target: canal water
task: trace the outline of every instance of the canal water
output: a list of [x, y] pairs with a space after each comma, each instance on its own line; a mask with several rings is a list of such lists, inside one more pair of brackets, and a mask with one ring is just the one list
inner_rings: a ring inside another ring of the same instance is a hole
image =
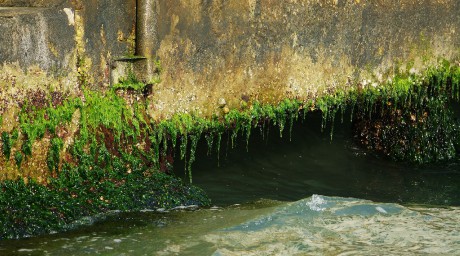
[[[280, 139], [278, 129], [274, 127], [262, 131], [254, 130], [247, 148], [246, 139], [236, 139], [233, 149], [230, 140], [224, 134], [219, 158], [214, 151], [210, 155], [204, 140], [200, 142], [192, 172], [194, 184], [203, 188], [213, 200], [214, 207], [203, 209], [179, 209], [168, 212], [149, 210], [131, 213], [113, 213], [89, 225], [69, 232], [13, 241], [0, 241], [0, 255], [223, 255], [416, 255], [420, 254], [437, 255], [460, 255], [460, 163], [453, 163], [424, 166], [413, 166], [394, 162], [382, 156], [377, 156], [358, 147], [352, 139], [349, 122], [336, 123], [332, 141], [328, 129], [322, 132], [320, 128], [321, 118], [320, 114], [311, 114], [306, 120], [296, 122], [290, 134], [288, 125]], [[184, 176], [183, 162], [176, 158], [175, 171], [178, 176]]]

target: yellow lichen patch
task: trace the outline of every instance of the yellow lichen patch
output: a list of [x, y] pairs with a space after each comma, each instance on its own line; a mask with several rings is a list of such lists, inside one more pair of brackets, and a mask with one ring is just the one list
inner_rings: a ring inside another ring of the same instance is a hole
[[191, 12], [192, 15], [189, 15], [190, 18], [193, 19], [193, 22], [200, 22], [202, 17], [201, 12], [200, 14], [202, 7], [202, 1], [200, 0], [190, 0], [188, 1], [182, 1], [180, 2], [182, 6], [180, 7], [185, 11]]
[[71, 122], [66, 126], [65, 133], [61, 134], [58, 134], [58, 137], [62, 138], [64, 143], [63, 149], [63, 153], [67, 152], [68, 149], [70, 145], [74, 142], [75, 134], [76, 134], [78, 130], [80, 125], [81, 113], [80, 109], [78, 109], [73, 113]]
[[134, 24], [129, 35], [127, 39], [126, 40], [128, 44], [128, 55], [133, 55], [135, 54], [136, 40], [136, 28]]
[[[36, 180], [38, 179], [42, 180], [49, 176], [46, 160], [49, 147], [49, 138], [44, 138], [41, 140], [33, 142], [32, 155], [23, 160], [20, 167], [15, 162], [14, 156], [20, 149], [22, 145], [22, 136], [19, 136], [18, 141], [14, 144], [12, 149], [10, 158], [6, 159], [4, 155], [0, 155], [0, 180], [10, 179], [15, 179], [18, 177], [26, 178], [27, 176]], [[1, 147], [3, 142], [0, 142]]]
[[121, 42], [125, 41], [125, 37], [123, 31], [119, 30], [117, 32], [117, 41]]
[[14, 128], [18, 126], [18, 119], [19, 109], [16, 107], [12, 107], [7, 109], [6, 110], [2, 116], [2, 123], [0, 127], [0, 132], [6, 132], [10, 133]]
[[100, 33], [100, 37], [101, 43], [104, 48], [106, 48], [107, 43], [105, 29], [104, 31], [104, 27], [105, 26], [101, 25]]
[[32, 151], [32, 155], [25, 160], [21, 166], [21, 170], [25, 170], [24, 171], [21, 176], [25, 177], [29, 176], [29, 177], [37, 179], [39, 177], [48, 177], [48, 169], [46, 161], [49, 148], [50, 139], [46, 137], [33, 143]]
[[77, 71], [79, 79], [79, 84], [94, 84], [95, 77], [89, 75], [89, 71], [91, 70], [92, 64], [92, 59], [86, 57], [86, 45], [84, 21], [79, 10], [75, 10], [75, 38], [77, 53]]
[[248, 0], [249, 11], [252, 17], [254, 17], [257, 3], [257, 0]]
[[50, 52], [55, 56], [53, 57], [58, 57], [59, 55], [58, 51], [55, 46], [56, 45], [53, 45], [50, 41], [48, 44], [48, 48]]

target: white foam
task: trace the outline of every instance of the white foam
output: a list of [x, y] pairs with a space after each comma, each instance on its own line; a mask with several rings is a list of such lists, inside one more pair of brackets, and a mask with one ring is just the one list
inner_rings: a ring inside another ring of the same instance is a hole
[[376, 210], [381, 213], [387, 214], [388, 212], [383, 208], [379, 206], [375, 207]]
[[307, 205], [311, 210], [316, 211], [323, 211], [327, 208], [321, 206], [326, 204], [326, 200], [324, 200], [324, 198], [319, 195], [315, 195], [317, 194], [313, 195], [312, 195], [311, 199], [307, 203]]

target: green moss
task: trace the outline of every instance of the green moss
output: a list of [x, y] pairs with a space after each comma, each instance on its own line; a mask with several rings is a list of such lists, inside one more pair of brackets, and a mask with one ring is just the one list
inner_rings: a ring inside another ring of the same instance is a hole
[[0, 235], [0, 239], [17, 238], [27, 237], [52, 232], [63, 231], [77, 227], [80, 219], [86, 216], [93, 216], [113, 210], [127, 211], [158, 208], [160, 207], [169, 209], [181, 205], [209, 205], [209, 202], [203, 191], [196, 187], [183, 185], [179, 180], [173, 177], [159, 172], [134, 170], [127, 175], [127, 169], [119, 164], [118, 168], [106, 169], [96, 168], [92, 170], [77, 168], [63, 169], [59, 177], [51, 179], [49, 184], [45, 186], [32, 181], [26, 184], [22, 179], [14, 181], [6, 181], [0, 184]]
[[[160, 60], [156, 60], [152, 61], [154, 62], [156, 69], [156, 75], [149, 80], [151, 81], [144, 81], [144, 82], [138, 79], [134, 73], [133, 70], [128, 70], [128, 73], [126, 77], [122, 78], [117, 82], [119, 83], [114, 84], [112, 89], [115, 90], [131, 90], [139, 92], [144, 92], [146, 89], [148, 84], [152, 85], [157, 84], [161, 82], [160, 74], [162, 70], [161, 64]], [[133, 56], [130, 58], [140, 58], [137, 56]]]
[[72, 120], [72, 116], [76, 109], [81, 107], [82, 103], [81, 99], [78, 98], [74, 99], [70, 99], [66, 101], [61, 105], [56, 107], [51, 106], [45, 109], [37, 109], [33, 106], [29, 106], [29, 103], [25, 103], [19, 116], [20, 126], [21, 131], [24, 135], [24, 140], [22, 146], [22, 151], [26, 156], [30, 156], [32, 153], [32, 145], [35, 140], [43, 138], [47, 132], [50, 134], [55, 135], [57, 127], [61, 125], [67, 124]]
[[6, 159], [9, 160], [11, 153], [12, 145], [12, 141], [10, 137], [9, 133], [5, 132], [2, 132], [1, 136], [2, 142], [2, 152]]
[[18, 138], [19, 134], [19, 133], [17, 129], [14, 129], [11, 134], [10, 134], [6, 132], [2, 132], [1, 136], [2, 144], [2, 152], [6, 159], [9, 160], [11, 155], [12, 149]]
[[47, 158], [47, 165], [48, 167], [50, 172], [51, 172], [59, 173], [60, 153], [63, 147], [63, 143], [62, 139], [58, 138], [52, 138]]
[[[282, 136], [286, 126], [292, 127], [293, 122], [299, 117], [299, 110], [320, 110], [323, 114], [322, 129], [331, 124], [331, 139], [334, 129], [333, 124], [338, 113], [343, 114], [347, 108], [351, 110], [353, 120], [376, 120], [379, 115], [394, 115], [394, 111], [403, 111], [402, 118], [386, 123], [389, 128], [401, 127], [400, 131], [387, 131], [385, 137], [389, 134], [401, 136], [405, 133], [418, 136], [416, 130], [425, 131], [436, 123], [441, 121], [449, 127], [456, 127], [448, 121], [452, 119], [448, 111], [441, 111], [448, 100], [460, 98], [459, 82], [460, 73], [459, 68], [444, 61], [437, 66], [426, 70], [424, 74], [417, 76], [410, 74], [399, 74], [388, 84], [375, 87], [368, 84], [358, 88], [353, 88], [325, 95], [316, 99], [305, 102], [286, 99], [275, 106], [252, 102], [241, 110], [233, 109], [222, 118], [213, 118], [207, 119], [188, 114], [176, 114], [170, 119], [152, 123], [145, 118], [145, 108], [143, 104], [135, 104], [132, 108], [128, 108], [124, 100], [112, 91], [104, 93], [85, 91], [85, 103], [78, 99], [66, 101], [61, 107], [34, 111], [23, 111], [20, 116], [21, 130], [26, 135], [22, 150], [25, 155], [30, 155], [32, 142], [43, 137], [46, 132], [54, 135], [56, 126], [70, 121], [72, 114], [78, 107], [81, 111], [80, 130], [72, 151], [78, 159], [87, 145], [93, 145], [93, 149], [103, 141], [108, 150], [113, 150], [114, 146], [133, 148], [129, 145], [148, 139], [151, 147], [144, 152], [139, 152], [139, 157], [146, 159], [159, 169], [160, 157], [165, 154], [169, 146], [175, 147], [180, 142], [180, 155], [187, 162], [186, 171], [189, 175], [194, 158], [195, 143], [202, 135], [206, 136], [209, 146], [213, 144], [211, 138], [218, 137], [226, 130], [231, 130], [230, 138], [233, 145], [238, 136], [245, 136], [248, 142], [253, 127], [264, 126], [269, 122], [279, 126], [280, 136]], [[421, 116], [426, 112], [431, 113], [422, 128], [420, 124], [405, 127], [402, 122], [413, 115]], [[392, 153], [388, 153], [398, 159], [411, 161], [418, 157], [414, 155], [406, 157], [398, 156], [398, 146], [386, 146]], [[131, 74], [124, 82], [134, 89], [139, 81]], [[445, 134], [453, 138], [456, 129], [452, 128]], [[422, 143], [420, 139], [413, 138], [414, 143]], [[425, 144], [432, 145], [432, 141], [426, 141]], [[451, 145], [449, 152], [455, 152]], [[436, 115], [439, 111], [443, 115]], [[446, 143], [452, 145], [457, 143]]]
[[123, 99], [111, 91], [104, 95], [97, 92], [86, 91], [85, 96], [86, 101], [82, 109], [82, 115], [84, 119], [82, 123], [82, 129], [86, 132], [87, 128], [95, 132], [100, 126], [113, 130], [115, 134], [115, 139], [118, 143], [123, 132], [129, 132], [133, 129], [128, 126], [132, 114], [129, 112]]
[[11, 138], [12, 144], [16, 144], [15, 143], [17, 140], [19, 136], [19, 132], [18, 129], [13, 129], [13, 130], [11, 134]]
[[239, 110], [233, 109], [221, 119], [215, 118], [208, 119], [188, 114], [175, 114], [172, 118], [152, 124], [151, 130], [153, 134], [150, 138], [155, 146], [155, 155], [161, 155], [160, 148], [165, 148], [169, 139], [174, 147], [177, 143], [178, 138], [180, 142], [179, 148], [181, 157], [185, 162], [186, 173], [188, 174], [191, 182], [191, 168], [195, 158], [194, 156], [197, 140], [203, 136], [207, 138], [208, 144], [211, 148], [214, 138], [217, 137], [216, 150], [220, 151], [221, 134], [226, 131], [231, 131], [230, 139], [233, 147], [235, 141], [238, 136], [244, 136], [248, 141], [253, 128], [271, 121], [280, 127], [280, 135], [282, 135], [287, 119], [292, 123], [298, 116], [298, 112], [301, 102], [297, 100], [292, 100], [286, 99], [276, 106], [254, 102], [251, 107], [244, 110]]
[[457, 157], [459, 153], [459, 129], [460, 125], [449, 106], [452, 100], [458, 100], [459, 76], [459, 67], [442, 61], [437, 67], [426, 70], [424, 74], [418, 76], [411, 74], [400, 74], [383, 87], [371, 88], [356, 95], [357, 105], [364, 107], [359, 108], [354, 118], [356, 135], [367, 148], [381, 152], [397, 160], [419, 163], [426, 163], [449, 160]]
[[[90, 216], [111, 210], [135, 210], [160, 207], [169, 208], [183, 204], [209, 205], [209, 201], [202, 190], [190, 185], [183, 185], [178, 179], [151, 169], [153, 163], [149, 163], [149, 159], [158, 164], [160, 154], [152, 155], [152, 151], [145, 152], [133, 146], [144, 136], [160, 138], [160, 134], [152, 131], [152, 127], [145, 119], [145, 110], [142, 104], [135, 105], [132, 112], [127, 106], [123, 99], [111, 91], [104, 93], [85, 91], [84, 101], [71, 99], [64, 102], [62, 106], [37, 109], [28, 105], [24, 106], [20, 115], [20, 129], [24, 135], [22, 150], [15, 153], [16, 164], [20, 167], [24, 155], [31, 155], [33, 142], [46, 136], [51, 137], [47, 159], [50, 176], [45, 178], [48, 185], [42, 185], [32, 182], [25, 184], [21, 181], [6, 181], [0, 185], [0, 190], [7, 191], [0, 196], [1, 221], [0, 230], [3, 238], [21, 237], [63, 230], [71, 227], [72, 223], [85, 216]], [[69, 124], [73, 115], [78, 109], [81, 115], [77, 134], [69, 151], [72, 155], [74, 161], [66, 164], [60, 158], [64, 143], [56, 134], [57, 128]], [[10, 142], [3, 145], [11, 145], [11, 137], [17, 137], [17, 131], [12, 134], [4, 133], [4, 140]], [[164, 143], [169, 138], [162, 138], [157, 144]]]
[[20, 151], [16, 151], [14, 155], [15, 162], [19, 170], [21, 167], [21, 165], [24, 158], [23, 154]]
[[133, 72], [134, 71], [129, 71], [127, 77], [120, 79], [119, 83], [113, 85], [113, 89], [115, 90], [120, 89], [130, 89], [136, 91], [143, 91], [146, 85], [143, 82], [139, 81]]
[[[148, 120], [144, 104], [138, 102], [129, 108], [125, 101], [112, 90], [104, 93], [85, 90], [82, 99], [67, 99], [62, 105], [40, 109], [25, 103], [19, 117], [19, 128], [24, 137], [21, 150], [15, 152], [14, 156], [17, 166], [21, 165], [23, 158], [31, 155], [33, 142], [46, 136], [51, 137], [47, 159], [51, 177], [45, 177], [48, 185], [42, 185], [32, 182], [25, 184], [21, 181], [7, 181], [1, 184], [0, 205], [1, 230], [5, 237], [17, 237], [64, 229], [79, 218], [114, 209], [129, 210], [153, 207], [170, 207], [181, 204], [196, 203], [205, 205], [209, 203], [203, 192], [192, 186], [185, 186], [173, 177], [152, 170], [161, 170], [162, 161], [171, 149], [178, 150], [185, 161], [185, 171], [192, 183], [192, 167], [198, 142], [201, 137], [205, 137], [209, 153], [214, 147], [219, 158], [222, 134], [228, 130], [232, 147], [238, 136], [246, 137], [247, 145], [253, 128], [258, 127], [264, 132], [269, 123], [278, 125], [281, 137], [288, 126], [291, 130], [293, 122], [308, 111], [321, 111], [323, 115], [322, 129], [331, 126], [331, 137], [334, 129], [333, 125], [338, 114], [343, 115], [348, 108], [357, 131], [367, 135], [369, 149], [379, 150], [395, 159], [422, 163], [451, 159], [458, 155], [460, 140], [458, 122], [448, 108], [448, 101], [460, 99], [460, 67], [441, 62], [438, 66], [428, 69], [423, 75], [400, 74], [387, 84], [379, 86], [368, 85], [336, 92], [306, 101], [287, 99], [276, 105], [248, 102], [240, 109], [234, 109], [222, 117], [205, 118], [189, 114], [177, 114], [169, 119], [156, 122]], [[81, 114], [78, 130], [70, 147], [71, 161], [62, 163], [60, 156], [64, 142], [57, 134], [58, 127], [68, 125], [77, 109]], [[17, 129], [11, 133], [2, 133], [2, 152], [9, 159], [19, 133]], [[137, 81], [128, 77], [126, 88], [135, 89]]]

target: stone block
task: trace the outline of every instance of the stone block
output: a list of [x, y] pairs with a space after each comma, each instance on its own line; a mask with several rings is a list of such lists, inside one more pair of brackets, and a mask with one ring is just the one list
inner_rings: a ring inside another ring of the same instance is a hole
[[66, 75], [75, 69], [75, 42], [74, 38], [75, 32], [74, 26], [69, 21], [69, 17], [63, 9], [51, 8], [11, 7], [13, 8], [0, 8], [0, 33], [2, 36], [0, 40], [0, 63], [5, 64], [18, 63], [23, 70], [27, 70], [28, 67], [37, 65], [42, 69], [53, 75]]

